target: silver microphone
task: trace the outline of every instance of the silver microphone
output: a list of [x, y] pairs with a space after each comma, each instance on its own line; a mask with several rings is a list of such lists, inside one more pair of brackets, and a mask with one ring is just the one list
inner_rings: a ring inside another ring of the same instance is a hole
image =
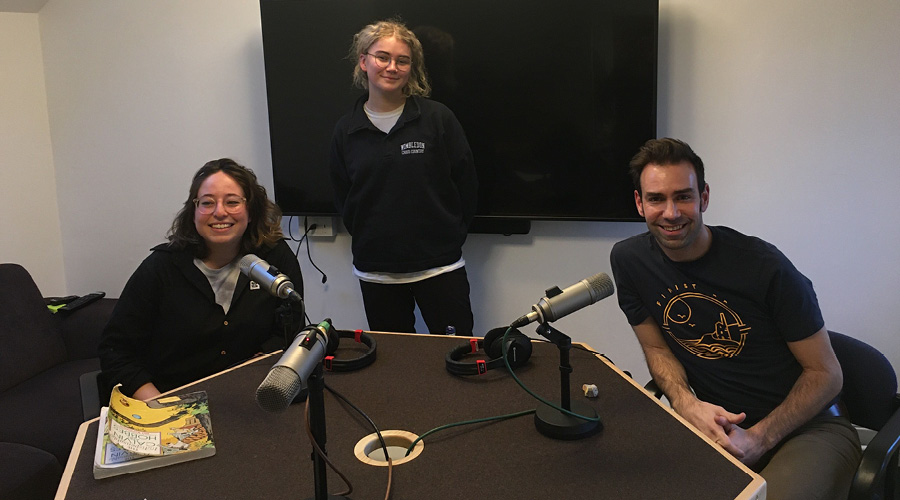
[[240, 261], [239, 265], [241, 273], [247, 276], [252, 280], [258, 283], [270, 293], [275, 296], [284, 299], [290, 299], [298, 302], [302, 302], [302, 296], [294, 290], [294, 285], [288, 276], [278, 271], [274, 266], [270, 266], [266, 261], [253, 254], [247, 254]]
[[338, 341], [338, 337], [332, 328], [330, 320], [321, 321], [317, 326], [305, 330], [298, 334], [276, 364], [271, 368], [267, 376], [256, 391], [256, 399], [259, 406], [264, 410], [270, 412], [282, 412], [287, 408], [306, 384], [309, 376], [318, 364], [324, 359], [329, 343], [334, 343]]
[[543, 323], [552, 322], [580, 309], [593, 304], [613, 294], [614, 290], [613, 282], [607, 274], [599, 273], [582, 280], [561, 291], [557, 286], [545, 291], [546, 295], [536, 304], [532, 306], [532, 311], [513, 322], [510, 327], [518, 328], [536, 321]]

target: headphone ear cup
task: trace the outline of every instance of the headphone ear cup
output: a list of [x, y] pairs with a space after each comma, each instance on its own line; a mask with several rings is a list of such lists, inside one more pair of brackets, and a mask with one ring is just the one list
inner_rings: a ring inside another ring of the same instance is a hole
[[339, 346], [340, 342], [340, 335], [336, 332], [331, 332], [332, 334], [328, 336], [328, 343], [326, 347], [326, 355], [333, 356], [336, 352]]
[[[326, 355], [333, 356], [336, 352], [339, 346], [340, 340], [340, 335], [334, 330], [330, 329], [327, 335]], [[299, 337], [308, 335], [308, 332], [318, 329], [316, 325], [309, 325], [300, 330], [295, 337], [295, 341]]]
[[[530, 339], [517, 329], [513, 328], [507, 336], [506, 342], [507, 360], [512, 368], [517, 368], [526, 364], [532, 353], [532, 345]], [[485, 336], [484, 340], [485, 352], [492, 359], [502, 359], [503, 355], [503, 337], [507, 330], [506, 326], [489, 331]]]
[[[489, 331], [485, 336], [483, 342], [483, 348], [488, 357], [492, 359], [502, 358], [502, 338], [508, 327], [501, 327], [499, 328], [495, 328]], [[513, 329], [510, 333], [510, 336], [518, 330]]]
[[529, 338], [517, 331], [513, 331], [507, 337], [507, 360], [513, 369], [523, 366], [528, 362], [532, 353], [532, 344]]

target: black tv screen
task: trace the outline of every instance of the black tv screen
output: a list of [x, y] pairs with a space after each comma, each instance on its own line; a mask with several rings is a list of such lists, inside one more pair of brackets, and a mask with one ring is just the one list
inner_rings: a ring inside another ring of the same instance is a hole
[[656, 134], [658, 0], [260, 0], [275, 199], [286, 215], [336, 215], [328, 172], [328, 152], [334, 125], [364, 91], [351, 87], [352, 62], [347, 58], [353, 35], [370, 22], [398, 16], [422, 40], [426, 66], [433, 88], [431, 98], [449, 106], [463, 126], [474, 155], [480, 185], [477, 218], [599, 220], [638, 221], [626, 165], [640, 146]]

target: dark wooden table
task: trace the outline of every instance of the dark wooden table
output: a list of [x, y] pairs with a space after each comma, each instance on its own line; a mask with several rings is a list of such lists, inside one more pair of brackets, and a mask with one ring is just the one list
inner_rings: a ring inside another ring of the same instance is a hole
[[[393, 469], [392, 500], [483, 498], [498, 499], [581, 498], [697, 500], [712, 499], [765, 499], [765, 481], [702, 437], [608, 361], [582, 350], [572, 349], [571, 398], [593, 406], [603, 421], [603, 431], [583, 439], [567, 441], [548, 438], [537, 431], [531, 415], [503, 421], [456, 427], [425, 437], [422, 455]], [[57, 499], [294, 499], [315, 498], [310, 444], [303, 424], [303, 405], [292, 405], [286, 412], [274, 414], [259, 409], [254, 392], [279, 357], [276, 353], [174, 391], [207, 390], [217, 454], [212, 457], [143, 472], [96, 480], [91, 475], [98, 421], [83, 423], [57, 494]], [[405, 430], [418, 435], [445, 424], [538, 408], [540, 403], [520, 388], [505, 370], [492, 370], [483, 376], [457, 377], [445, 371], [445, 354], [467, 340], [463, 338], [425, 335], [373, 334], [378, 343], [376, 363], [355, 372], [325, 374], [325, 383], [367, 413], [382, 430]], [[339, 399], [326, 391], [327, 453], [355, 487], [349, 498], [357, 500], [383, 499], [387, 480], [387, 468], [363, 464], [353, 455], [356, 442], [373, 432], [368, 423]], [[559, 352], [554, 345], [536, 341], [530, 363], [515, 372], [526, 386], [550, 401], [560, 400]], [[338, 475], [328, 471], [328, 490], [333, 494], [346, 488]], [[586, 399], [581, 387], [586, 383], [599, 387], [599, 397]], [[354, 356], [352, 341], [343, 340], [337, 357]]]

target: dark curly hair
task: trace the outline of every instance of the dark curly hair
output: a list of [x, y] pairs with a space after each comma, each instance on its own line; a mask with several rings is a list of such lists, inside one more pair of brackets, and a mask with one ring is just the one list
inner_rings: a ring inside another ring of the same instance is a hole
[[195, 173], [188, 196], [173, 222], [167, 236], [171, 246], [181, 249], [187, 248], [193, 250], [195, 257], [202, 259], [206, 257], [209, 251], [204, 240], [197, 231], [194, 223], [195, 207], [194, 201], [203, 182], [214, 173], [223, 172], [233, 179], [242, 188], [246, 201], [248, 217], [248, 226], [241, 239], [241, 250], [243, 254], [252, 253], [265, 246], [272, 247], [284, 236], [281, 230], [281, 209], [269, 199], [264, 186], [260, 185], [254, 172], [229, 158], [209, 161]]

